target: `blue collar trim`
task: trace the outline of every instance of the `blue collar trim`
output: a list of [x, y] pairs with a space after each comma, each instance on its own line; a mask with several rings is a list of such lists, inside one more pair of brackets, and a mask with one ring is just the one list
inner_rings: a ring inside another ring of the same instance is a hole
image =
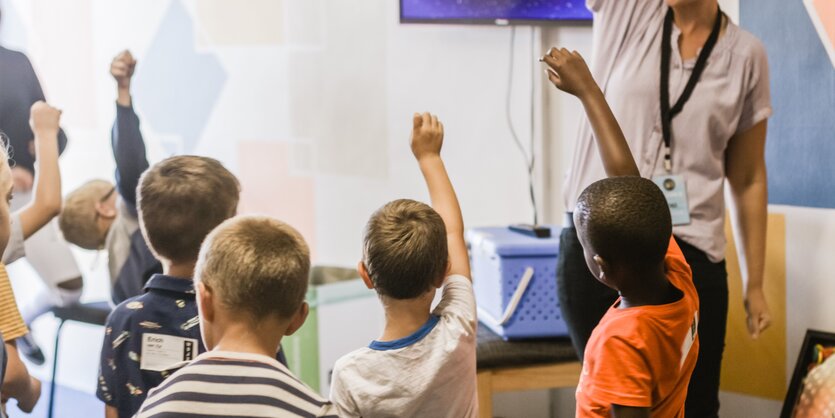
[[440, 317], [432, 314], [425, 324], [414, 333], [406, 337], [395, 340], [382, 342], [375, 340], [369, 344], [369, 349], [380, 351], [394, 350], [404, 348], [414, 344], [426, 337], [435, 327], [439, 323]]

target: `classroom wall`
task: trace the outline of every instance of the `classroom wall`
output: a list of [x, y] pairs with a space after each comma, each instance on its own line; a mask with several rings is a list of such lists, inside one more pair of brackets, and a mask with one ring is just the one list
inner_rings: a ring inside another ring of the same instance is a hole
[[[108, 138], [114, 114], [115, 87], [108, 73], [111, 57], [129, 47], [139, 59], [133, 96], [153, 161], [174, 153], [193, 152], [219, 158], [241, 178], [243, 190], [242, 212], [266, 212], [295, 224], [310, 242], [317, 263], [354, 266], [360, 256], [361, 229], [370, 214], [387, 201], [403, 197], [429, 200], [408, 144], [412, 112], [429, 110], [438, 113], [447, 127], [444, 156], [469, 226], [532, 221], [524, 163], [511, 138], [506, 121], [505, 104], [511, 30], [507, 28], [456, 26], [399, 25], [397, 2], [382, 0], [264, 0], [242, 9], [236, 2], [165, 0], [3, 0], [2, 38], [5, 45], [26, 51], [40, 76], [48, 99], [65, 110], [63, 123], [71, 142], [62, 160], [65, 192], [94, 177], [111, 178], [113, 167]], [[62, 360], [59, 380], [64, 384], [93, 392], [100, 330], [67, 324], [61, 354]], [[518, 29], [515, 86], [510, 105], [520, 138], [528, 145], [531, 71], [538, 66], [530, 49], [530, 29]], [[107, 279], [101, 274], [104, 263], [93, 254], [78, 252], [89, 278], [85, 300], [107, 298]], [[22, 262], [12, 268], [18, 293], [23, 299], [39, 286]], [[35, 323], [38, 339], [49, 350], [55, 323], [47, 317]], [[43, 377], [46, 369], [34, 369]]]
[[[428, 199], [407, 145], [411, 112], [431, 109], [445, 121], [447, 136], [444, 154], [469, 226], [531, 221], [524, 162], [512, 141], [505, 114], [511, 29], [502, 27], [399, 25], [396, 2], [383, 0], [254, 0], [251, 8], [237, 8], [219, 0], [0, 0], [3, 10], [0, 38], [4, 45], [27, 51], [52, 102], [64, 109], [64, 126], [72, 142], [62, 160], [65, 191], [93, 177], [110, 178], [113, 169], [108, 139], [113, 116], [114, 87], [107, 72], [110, 59], [122, 48], [130, 48], [140, 60], [133, 92], [153, 161], [174, 153], [195, 152], [219, 158], [241, 177], [244, 190], [242, 212], [265, 212], [289, 221], [299, 228], [311, 244], [318, 264], [353, 265], [359, 257], [361, 229], [369, 214], [388, 200], [401, 197]], [[536, 187], [543, 221], [560, 223], [562, 212], [562, 174], [569, 163], [581, 108], [574, 99], [544, 87], [535, 58], [550, 45], [564, 45], [590, 56], [591, 28], [581, 27], [546, 27], [534, 30], [532, 52], [530, 28], [517, 28], [511, 113], [520, 138], [527, 145], [530, 138], [530, 86], [534, 83], [534, 148], [537, 152]], [[772, 205], [770, 211], [785, 218], [785, 311], [774, 314], [786, 316], [785, 358], [760, 367], [783, 368], [789, 377], [806, 328], [835, 331], [835, 310], [827, 298], [835, 289], [829, 274], [835, 267], [835, 210]], [[60, 382], [92, 393], [101, 329], [67, 325], [62, 355]], [[777, 417], [780, 401], [750, 395], [758, 390], [739, 386], [722, 395], [724, 416]], [[547, 410], [548, 394], [502, 395], [496, 411], [506, 416], [533, 416]], [[108, 297], [103, 261], [92, 253], [78, 252], [80, 263], [88, 277], [87, 301]], [[31, 294], [38, 286], [22, 261], [10, 269], [20, 296]], [[48, 350], [55, 324], [48, 317], [35, 324], [36, 335]], [[571, 416], [570, 390], [556, 394], [558, 416]], [[726, 0], [721, 5], [738, 22], [739, 0]], [[791, 141], [771, 134], [768, 141]], [[45, 368], [34, 370], [45, 377]]]

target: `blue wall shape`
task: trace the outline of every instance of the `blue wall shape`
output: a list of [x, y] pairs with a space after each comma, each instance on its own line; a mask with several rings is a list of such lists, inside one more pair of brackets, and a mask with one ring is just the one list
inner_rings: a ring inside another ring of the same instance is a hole
[[835, 208], [835, 91], [835, 70], [801, 0], [741, 0], [740, 7], [741, 25], [764, 42], [768, 53], [771, 73], [771, 87], [774, 115], [769, 122], [769, 130], [766, 153], [768, 167], [769, 203], [824, 208]]
[[182, 150], [169, 149], [170, 152], [180, 151], [191, 154], [198, 143], [228, 77], [217, 57], [212, 54], [196, 52], [193, 24], [193, 20], [180, 0], [173, 0], [170, 5], [145, 56], [138, 57], [136, 80], [133, 90], [136, 105], [151, 126], [158, 132], [176, 134], [182, 137]]

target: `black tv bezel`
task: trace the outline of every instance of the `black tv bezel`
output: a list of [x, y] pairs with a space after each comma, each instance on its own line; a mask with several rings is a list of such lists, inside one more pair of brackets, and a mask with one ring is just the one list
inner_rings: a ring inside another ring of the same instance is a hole
[[452, 24], [481, 25], [498, 26], [500, 27], [518, 25], [545, 26], [549, 25], [572, 26], [587, 26], [592, 24], [594, 18], [582, 19], [460, 19], [456, 18], [450, 19], [436, 19], [406, 18], [403, 14], [403, 0], [398, 1], [399, 8], [398, 12], [399, 16], [399, 22], [402, 24], [441, 24], [439, 25]]

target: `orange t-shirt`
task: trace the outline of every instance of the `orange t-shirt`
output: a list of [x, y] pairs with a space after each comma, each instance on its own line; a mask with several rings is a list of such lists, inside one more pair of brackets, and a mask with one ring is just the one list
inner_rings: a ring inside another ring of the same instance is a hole
[[684, 294], [677, 302], [661, 305], [652, 305], [618, 309], [620, 299], [610, 308], [593, 331], [586, 348], [582, 374], [576, 393], [577, 406], [576, 417], [610, 417], [611, 404], [625, 406], [650, 408], [653, 417], [684, 417], [684, 406], [689, 381], [697, 359], [699, 342], [697, 332], [699, 301], [692, 279], [691, 270], [675, 240], [671, 239], [665, 259], [668, 280]]

